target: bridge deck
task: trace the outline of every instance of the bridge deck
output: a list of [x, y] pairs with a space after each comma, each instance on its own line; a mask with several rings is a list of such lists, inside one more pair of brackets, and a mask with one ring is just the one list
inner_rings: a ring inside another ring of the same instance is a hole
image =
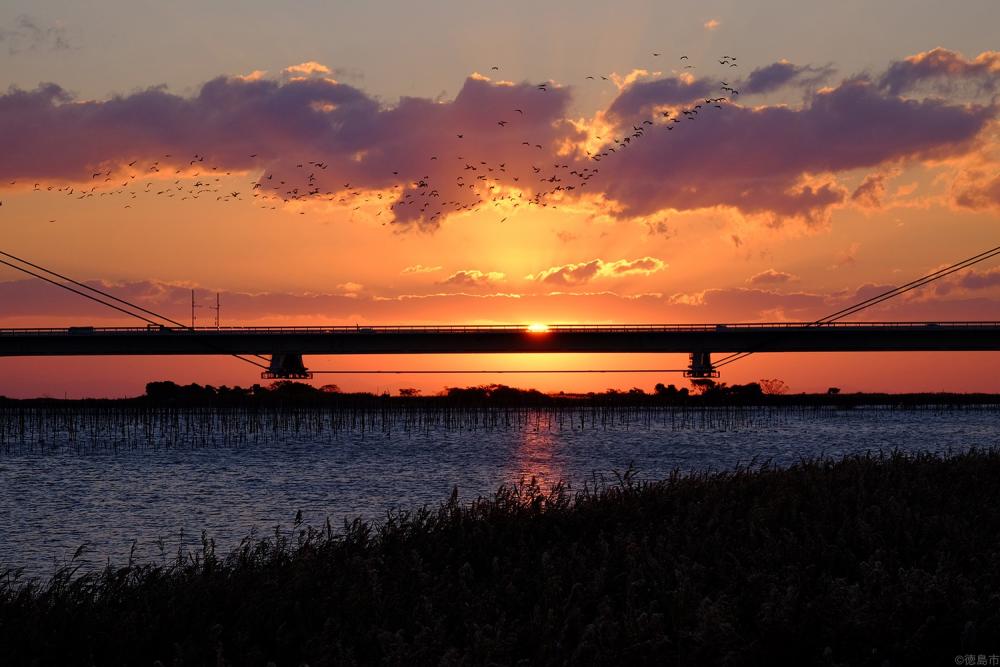
[[99, 355], [184, 355], [241, 354], [392, 354], [598, 352], [668, 353], [757, 351], [762, 352], [875, 351], [1000, 351], [1000, 322], [839, 322], [821, 325], [805, 323], [647, 324], [628, 325], [552, 325], [544, 332], [529, 331], [526, 325], [363, 326], [176, 328], [138, 327], [95, 327], [0, 329], [0, 356]]

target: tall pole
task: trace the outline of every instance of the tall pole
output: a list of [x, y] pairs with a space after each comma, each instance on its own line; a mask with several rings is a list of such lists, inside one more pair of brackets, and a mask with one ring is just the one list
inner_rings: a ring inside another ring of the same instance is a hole
[[191, 328], [194, 329], [195, 325], [195, 299], [194, 288], [191, 291]]

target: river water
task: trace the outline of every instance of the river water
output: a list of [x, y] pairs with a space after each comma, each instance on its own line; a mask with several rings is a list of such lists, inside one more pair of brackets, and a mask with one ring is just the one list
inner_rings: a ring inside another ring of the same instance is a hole
[[36, 410], [0, 413], [0, 568], [23, 568], [24, 575], [45, 578], [70, 561], [86, 569], [127, 562], [132, 548], [137, 561], [171, 560], [179, 549], [198, 548], [204, 530], [224, 553], [253, 531], [268, 533], [278, 526], [288, 529], [299, 510], [307, 524], [322, 526], [329, 517], [335, 527], [352, 518], [380, 519], [388, 510], [438, 506], [457, 486], [462, 502], [493, 493], [498, 486], [534, 478], [545, 488], [560, 480], [575, 488], [632, 467], [644, 481], [665, 478], [672, 471], [729, 470], [752, 462], [788, 465], [802, 459], [894, 450], [944, 452], [1000, 446], [999, 412], [994, 409], [780, 409], [741, 409], [612, 411], [591, 409], [551, 411], [490, 411], [444, 415], [304, 412], [290, 416], [173, 411], [155, 416], [108, 413], [74, 414]]

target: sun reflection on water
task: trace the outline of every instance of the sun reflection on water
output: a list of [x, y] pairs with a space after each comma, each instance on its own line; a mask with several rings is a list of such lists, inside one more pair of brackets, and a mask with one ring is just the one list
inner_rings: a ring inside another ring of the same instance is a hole
[[513, 453], [508, 477], [511, 481], [527, 483], [534, 479], [542, 491], [548, 491], [559, 482], [565, 480], [566, 472], [557, 448], [559, 444], [555, 433], [545, 423], [537, 423], [520, 431], [516, 448]]

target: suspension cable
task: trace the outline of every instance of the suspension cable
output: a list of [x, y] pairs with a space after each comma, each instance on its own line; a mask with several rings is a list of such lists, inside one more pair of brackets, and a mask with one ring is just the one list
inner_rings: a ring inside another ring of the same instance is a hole
[[[0, 263], [14, 269], [66, 290], [115, 310], [139, 319], [155, 326], [162, 326], [162, 324], [137, 313], [131, 312], [123, 308], [107, 302], [84, 292], [49, 278], [43, 275], [30, 270], [0, 259]], [[269, 367], [259, 363], [241, 355], [233, 353], [228, 353], [233, 357], [241, 360], [263, 369], [267, 370]], [[219, 349], [218, 346], [213, 345], [209, 342], [204, 342], [209, 348]], [[183, 328], [194, 331], [191, 327], [182, 326]], [[0, 252], [1, 255], [10, 256], [6, 253]], [[128, 303], [116, 298], [117, 300], [127, 304]], [[53, 272], [49, 272], [54, 275], [58, 275]], [[73, 281], [76, 284], [80, 284]]]
[[[0, 254], [21, 263], [93, 292], [134, 309], [165, 321], [178, 327], [193, 331], [194, 327], [179, 322], [161, 314], [128, 301], [59, 273], [50, 269], [4, 251], [0, 250]], [[91, 299], [120, 311], [159, 326], [161, 323], [151, 321], [134, 313], [130, 313], [105, 302], [95, 299]], [[50, 280], [49, 282], [57, 286], [67, 289], [83, 296], [88, 296], [61, 284]], [[256, 354], [250, 355], [265, 361], [270, 361], [266, 357]], [[4, 262], [13, 268], [20, 270], [17, 266]]]
[[[991, 249], [960, 261], [904, 284], [854, 304], [806, 325], [806, 327], [820, 326], [829, 324], [936, 281], [942, 278], [992, 258], [1000, 254], [1000, 245]], [[712, 365], [718, 368], [740, 360], [754, 354], [754, 350], [730, 354]]]

